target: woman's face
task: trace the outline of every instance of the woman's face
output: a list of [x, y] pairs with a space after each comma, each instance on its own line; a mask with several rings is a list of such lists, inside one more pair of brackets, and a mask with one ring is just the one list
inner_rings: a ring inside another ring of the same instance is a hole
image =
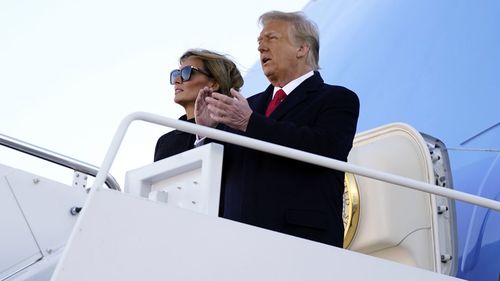
[[[174, 101], [185, 108], [193, 107], [197, 96], [200, 90], [206, 86], [212, 87], [214, 83], [207, 75], [193, 69], [189, 80], [183, 82], [180, 76], [175, 79], [175, 94]], [[187, 66], [192, 66], [201, 69], [202, 71], [206, 71], [203, 64], [202, 60], [196, 57], [188, 57], [181, 62], [179, 69], [181, 69]]]

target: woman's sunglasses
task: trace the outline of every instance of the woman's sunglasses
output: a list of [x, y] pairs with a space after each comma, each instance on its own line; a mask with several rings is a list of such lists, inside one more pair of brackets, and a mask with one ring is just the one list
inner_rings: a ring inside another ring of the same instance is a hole
[[191, 66], [185, 66], [184, 68], [172, 70], [170, 74], [170, 85], [174, 85], [177, 78], [178, 77], [180, 76], [182, 82], [191, 80], [191, 74], [192, 76], [193, 71], [196, 71], [205, 75], [210, 78], [211, 78], [211, 76], [208, 72], [197, 67]]

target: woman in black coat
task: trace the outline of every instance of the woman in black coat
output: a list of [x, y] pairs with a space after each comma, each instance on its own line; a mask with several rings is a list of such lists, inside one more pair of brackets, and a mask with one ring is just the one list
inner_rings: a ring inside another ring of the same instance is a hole
[[[184, 107], [186, 114], [178, 119], [194, 123], [194, 107], [196, 98], [201, 89], [208, 87], [217, 92], [230, 95], [230, 89], [239, 90], [243, 84], [243, 79], [234, 62], [229, 59], [225, 56], [214, 52], [202, 49], [192, 49], [184, 53], [180, 58], [180, 68], [173, 70], [170, 74], [170, 83], [175, 86], [175, 93], [174, 102]], [[185, 151], [194, 147], [195, 135], [176, 130], [174, 130], [160, 137], [157, 142], [154, 155], [154, 162]]]

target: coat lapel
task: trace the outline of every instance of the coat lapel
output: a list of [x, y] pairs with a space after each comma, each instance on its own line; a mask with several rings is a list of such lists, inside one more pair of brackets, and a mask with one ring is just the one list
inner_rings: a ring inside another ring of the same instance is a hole
[[290, 111], [301, 103], [309, 97], [311, 93], [317, 91], [319, 87], [324, 83], [319, 73], [315, 71], [313, 76], [312, 76], [307, 79], [296, 88], [292, 92], [288, 94], [284, 101], [271, 113], [270, 118], [277, 120], [281, 119], [283, 117]]
[[267, 106], [271, 99], [273, 92], [274, 87], [271, 84], [265, 91], [261, 93], [254, 96], [252, 101], [248, 101], [253, 111], [257, 112], [264, 115], [267, 108]]

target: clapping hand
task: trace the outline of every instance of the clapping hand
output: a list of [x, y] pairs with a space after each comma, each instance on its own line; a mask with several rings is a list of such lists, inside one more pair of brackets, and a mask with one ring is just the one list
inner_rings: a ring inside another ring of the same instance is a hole
[[206, 98], [211, 96], [213, 92], [213, 89], [209, 87], [205, 87], [200, 90], [196, 100], [195, 103], [195, 118], [196, 124], [203, 125], [209, 127], [216, 127], [219, 123], [215, 121], [210, 117], [210, 113], [208, 109], [208, 103], [206, 102]]
[[[250, 107], [247, 101], [239, 92], [232, 88], [230, 91], [232, 97], [227, 96], [213, 91], [210, 96], [204, 93], [206, 104], [202, 105], [207, 107], [210, 119], [214, 122], [218, 123], [222, 123], [232, 128], [237, 129], [242, 131], [246, 131], [249, 119], [253, 111]], [[201, 98], [200, 94], [197, 98]], [[200, 104], [200, 111], [201, 109], [201, 102]]]

